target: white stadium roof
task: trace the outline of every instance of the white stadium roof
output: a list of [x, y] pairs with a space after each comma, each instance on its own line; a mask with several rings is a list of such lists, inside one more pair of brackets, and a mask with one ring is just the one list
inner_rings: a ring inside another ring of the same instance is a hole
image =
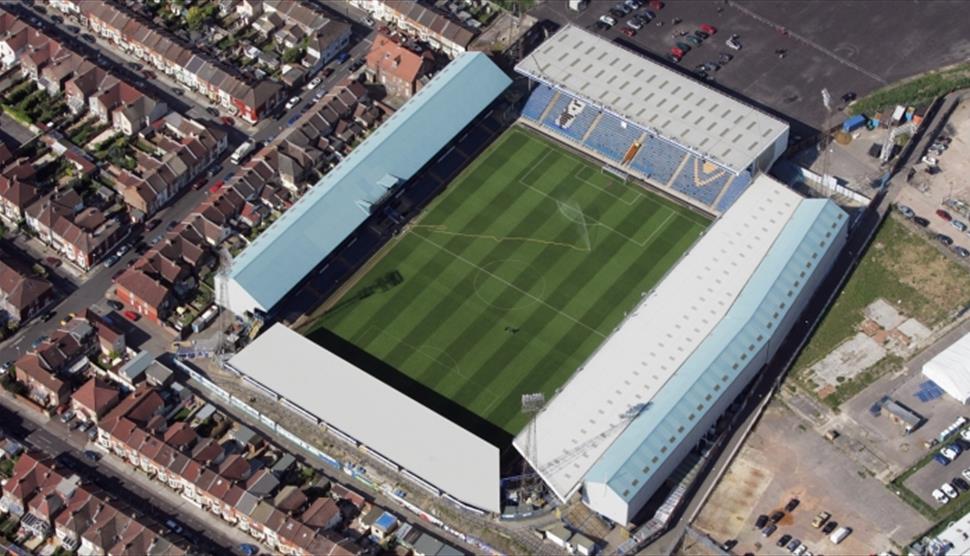
[[[565, 499], [579, 487], [585, 476], [632, 421], [638, 408], [645, 408], [723, 319], [804, 199], [768, 176], [760, 175], [729, 211], [718, 220], [645, 299], [640, 303], [536, 417], [536, 437], [542, 440], [534, 449], [537, 460], [531, 464], [560, 497]], [[514, 441], [521, 452], [527, 440], [523, 431]]]
[[493, 445], [285, 326], [277, 323], [230, 360], [231, 367], [378, 453], [459, 500], [485, 510], [497, 512], [499, 508], [499, 449]]
[[579, 27], [566, 25], [516, 66], [516, 71], [553, 86], [567, 89], [569, 93], [617, 115], [653, 133], [678, 144], [700, 156], [731, 170], [736, 174], [744, 170], [789, 130], [787, 124], [689, 77], [623, 48]]
[[931, 359], [922, 367], [923, 374], [940, 386], [947, 394], [964, 404], [970, 402], [970, 334], [964, 336]]

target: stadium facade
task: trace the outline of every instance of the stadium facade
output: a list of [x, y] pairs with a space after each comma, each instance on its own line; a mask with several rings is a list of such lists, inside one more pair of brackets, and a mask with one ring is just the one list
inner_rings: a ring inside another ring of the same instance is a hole
[[482, 53], [465, 53], [456, 58], [316, 184], [234, 260], [229, 271], [226, 287], [217, 287], [219, 304], [237, 314], [254, 311], [269, 312], [320, 263], [350, 237], [357, 228], [365, 223], [381, 202], [392, 195], [430, 161], [508, 87], [512, 81]]
[[[523, 109], [521, 121], [601, 161], [617, 172], [625, 172], [720, 217], [651, 292], [643, 292], [642, 300], [534, 418], [535, 437], [525, 430], [512, 442], [557, 496], [564, 500], [582, 489], [584, 501], [595, 511], [619, 523], [628, 523], [729, 405], [771, 359], [845, 243], [849, 217], [830, 200], [804, 198], [762, 173], [781, 153], [787, 141], [788, 126], [740, 102], [582, 30], [567, 25], [516, 68], [538, 82]], [[310, 340], [277, 324], [229, 361], [230, 367], [298, 413], [366, 451], [428, 490], [462, 504], [494, 513], [500, 507], [499, 457], [504, 446], [495, 446]], [[418, 108], [405, 107], [368, 141], [358, 158], [348, 157], [307, 203], [239, 259], [230, 277], [233, 307], [269, 309], [367, 217], [338, 215], [357, 207], [386, 175], [409, 178], [504, 89], [508, 79], [480, 55], [463, 55], [416, 98]], [[305, 246], [310, 237], [311, 253], [295, 253], [295, 265], [284, 257]], [[434, 105], [458, 114], [451, 120], [435, 113]], [[346, 188], [354, 192], [329, 199], [330, 191]], [[402, 143], [413, 158], [405, 164]]]

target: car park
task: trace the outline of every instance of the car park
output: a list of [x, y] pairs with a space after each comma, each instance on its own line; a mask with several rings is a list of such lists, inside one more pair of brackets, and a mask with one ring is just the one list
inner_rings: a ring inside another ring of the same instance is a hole
[[776, 542], [776, 546], [781, 547], [785, 547], [790, 542], [792, 538], [790, 534], [783, 534]]
[[829, 520], [822, 528], [822, 533], [828, 535], [838, 527], [838, 521]]

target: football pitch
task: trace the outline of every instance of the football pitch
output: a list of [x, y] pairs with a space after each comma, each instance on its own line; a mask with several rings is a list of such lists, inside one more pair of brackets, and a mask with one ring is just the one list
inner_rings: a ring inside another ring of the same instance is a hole
[[383, 248], [328, 310], [301, 331], [312, 339], [317, 328], [326, 328], [440, 394], [508, 432], [516, 434], [528, 419], [520, 412], [521, 394], [543, 392], [549, 399], [665, 273], [698, 238], [709, 223], [706, 218], [610, 174], [533, 133], [513, 127], [465, 170], [403, 233]]

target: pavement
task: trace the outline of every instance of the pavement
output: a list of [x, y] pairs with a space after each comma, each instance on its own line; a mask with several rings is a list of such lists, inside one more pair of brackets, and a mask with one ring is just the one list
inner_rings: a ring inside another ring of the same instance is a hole
[[83, 433], [69, 430], [68, 426], [55, 419], [51, 419], [30, 404], [14, 398], [4, 390], [0, 395], [0, 420], [4, 431], [22, 441], [29, 447], [39, 450], [52, 457], [85, 479], [103, 489], [113, 497], [141, 515], [145, 523], [155, 523], [154, 530], [165, 531], [165, 521], [172, 519], [182, 525], [184, 537], [206, 551], [218, 553], [237, 552], [239, 543], [254, 543], [247, 535], [160, 485], [112, 455], [105, 456], [96, 464], [91, 464], [82, 453], [91, 448], [103, 454], [103, 449], [92, 445]]
[[[626, 18], [607, 32], [595, 30], [594, 23], [616, 2], [599, 0], [580, 13], [568, 10], [565, 2], [540, 2], [529, 15], [563, 24], [567, 21], [592, 30], [610, 40], [622, 41], [661, 61], [679, 39], [674, 37], [675, 32], [696, 30], [703, 22], [717, 27], [718, 33], [688, 53], [676, 67], [691, 73], [696, 65], [715, 60], [721, 51], [734, 55], [734, 60], [715, 74], [710, 85], [786, 119], [793, 125], [792, 136], [803, 135], [830, 126], [819, 92], [826, 87], [836, 100], [848, 91], [861, 96], [901, 79], [943, 66], [965, 61], [970, 55], [970, 40], [962, 22], [970, 20], [970, 3], [959, 1], [919, 2], [902, 3], [890, 0], [807, 2], [776, 0], [694, 0], [687, 2], [669, 1], [657, 14], [657, 18], [630, 38], [619, 34]], [[724, 42], [731, 34], [740, 34], [741, 51], [728, 50]], [[676, 26], [672, 22], [675, 17], [683, 21]], [[775, 51], [786, 50], [783, 59]]]

